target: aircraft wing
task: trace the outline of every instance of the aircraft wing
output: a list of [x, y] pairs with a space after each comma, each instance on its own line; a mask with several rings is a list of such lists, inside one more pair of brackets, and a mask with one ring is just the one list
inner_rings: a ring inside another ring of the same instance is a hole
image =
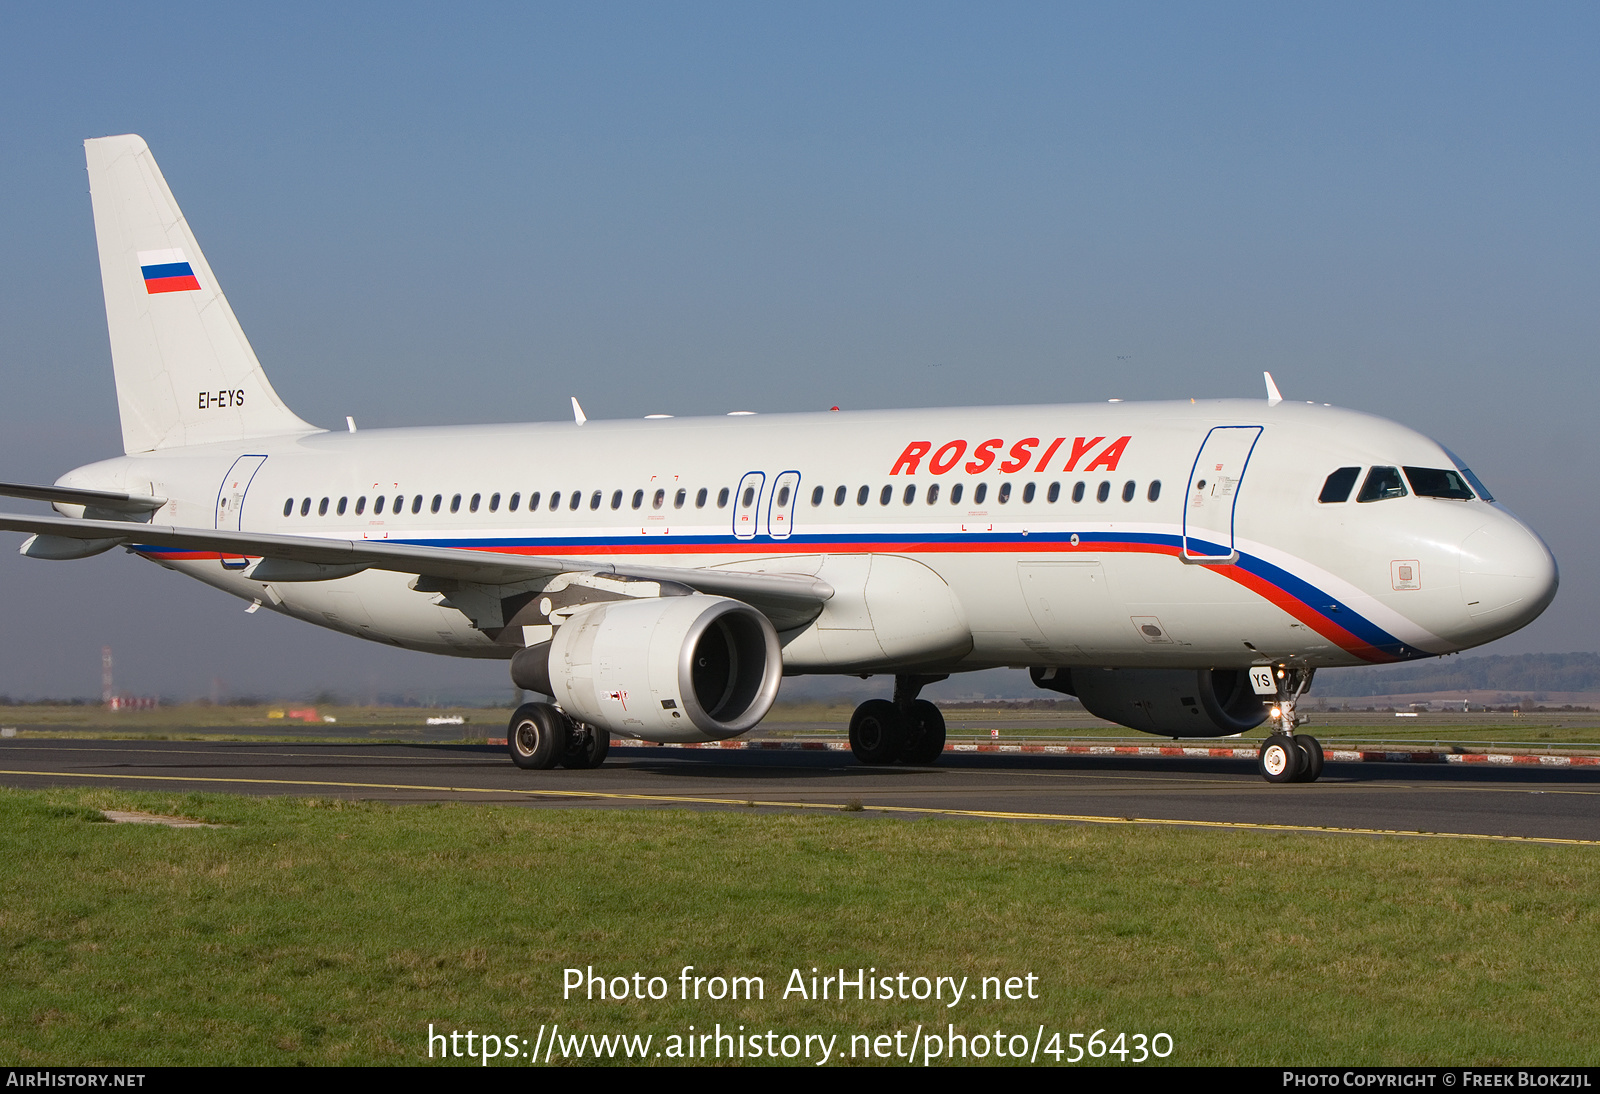
[[586, 572], [614, 573], [649, 580], [678, 582], [700, 592], [743, 600], [769, 616], [783, 630], [815, 617], [834, 590], [828, 583], [807, 575], [739, 572], [684, 567], [618, 564], [596, 560], [526, 555], [372, 540], [350, 540], [59, 517], [0, 514], [0, 529], [102, 544], [105, 549], [119, 545], [220, 553], [228, 556], [263, 558], [262, 568], [252, 575], [263, 581], [294, 581], [338, 578], [370, 568], [495, 586], [563, 573]]

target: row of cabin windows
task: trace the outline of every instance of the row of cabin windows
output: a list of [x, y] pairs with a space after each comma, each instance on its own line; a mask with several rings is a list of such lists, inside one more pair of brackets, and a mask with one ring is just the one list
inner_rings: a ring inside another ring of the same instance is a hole
[[[552, 512], [561, 509], [578, 510], [585, 504], [585, 491], [575, 490], [570, 492], [552, 491], [547, 498], [539, 490], [527, 494], [527, 513], [535, 512], [543, 506]], [[490, 514], [501, 510], [503, 494], [497, 492], [489, 495], [485, 506], [484, 494], [476, 493], [466, 500], [462, 494], [453, 494], [448, 503], [448, 513], [459, 513], [465, 504], [467, 512], [476, 513], [485, 507]], [[298, 511], [301, 516], [309, 516], [314, 504], [318, 516], [327, 516], [331, 507], [336, 515], [344, 516], [350, 508], [348, 497], [340, 497], [336, 503], [328, 496], [316, 501], [310, 498], [298, 499]], [[371, 502], [371, 513], [375, 516], [390, 512], [398, 515], [408, 510], [407, 494], [396, 494], [392, 500], [386, 495], [375, 496]], [[424, 509], [436, 515], [447, 508], [443, 494], [434, 494], [431, 499], [419, 493], [409, 498], [409, 513], [420, 514]], [[642, 509], [648, 497], [651, 509], [662, 509], [668, 500], [668, 491], [658, 488], [650, 495], [643, 488], [632, 492], [631, 509]], [[599, 510], [605, 503], [605, 491], [595, 490], [587, 498], [589, 510]], [[505, 500], [505, 511], [516, 512], [522, 506], [522, 492], [513, 492]], [[688, 502], [687, 489], [679, 488], [672, 495], [672, 508], [681, 509]], [[701, 487], [694, 496], [695, 509], [705, 508], [709, 499], [709, 490]], [[616, 489], [610, 496], [610, 509], [623, 508], [625, 492]], [[718, 492], [716, 508], [727, 508], [731, 491], [725, 487]], [[367, 514], [368, 499], [364, 496], [356, 499], [353, 512], [358, 516]], [[282, 513], [286, 518], [296, 512], [297, 498], [288, 498]]]
[[[532, 514], [543, 506], [553, 512], [564, 507], [572, 512], [585, 507], [585, 491], [577, 490], [565, 493], [553, 490], [546, 499], [538, 490], [527, 495], [527, 511]], [[314, 504], [318, 515], [345, 515], [349, 509], [349, 497], [313, 499], [298, 498], [298, 515], [309, 516]], [[407, 494], [377, 495], [371, 501], [371, 514], [378, 517], [388, 511], [399, 515], [408, 509]], [[652, 492], [637, 488], [628, 500], [632, 510], [642, 509], [648, 499], [651, 509], [664, 509], [669, 497], [667, 489], [659, 488]], [[425, 509], [436, 515], [446, 508], [443, 494], [416, 495], [409, 498], [409, 513], [420, 514]], [[448, 513], [459, 513], [464, 503], [468, 512], [477, 514], [484, 506], [484, 496], [455, 494], [449, 500]], [[606, 503], [605, 491], [596, 490], [587, 495], [587, 509], [600, 510]], [[683, 509], [690, 498], [686, 488], [678, 488], [670, 495], [673, 509]], [[997, 503], [1006, 504], [1012, 499], [1012, 483], [1000, 483], [995, 495]], [[951, 485], [947, 499], [951, 505], [961, 504], [965, 489], [961, 482]], [[927, 504], [937, 504], [941, 495], [941, 483], [929, 484], [924, 495]], [[972, 490], [972, 504], [984, 504], [989, 484], [979, 482]], [[774, 501], [779, 509], [788, 507], [791, 487], [782, 484]], [[756, 487], [746, 486], [740, 497], [741, 508], [749, 508], [756, 499]], [[833, 493], [833, 505], [844, 506], [851, 492], [848, 487], [839, 485]], [[1139, 491], [1132, 479], [1121, 486], [1122, 501], [1131, 502]], [[701, 488], [694, 494], [694, 508], [705, 509], [710, 499], [709, 489]], [[609, 509], [623, 509], [626, 492], [614, 489], [609, 498]], [[1107, 502], [1112, 494], [1112, 483], [1102, 480], [1096, 491], [1097, 501]], [[855, 493], [856, 505], [866, 506], [874, 491], [865, 484]], [[894, 498], [895, 487], [885, 484], [879, 493], [879, 505], [888, 506]], [[1055, 482], [1045, 490], [1046, 501], [1056, 503], [1062, 495], [1061, 483]], [[514, 491], [505, 502], [506, 512], [518, 512], [523, 494]], [[1021, 489], [1021, 501], [1032, 504], [1036, 497], [1036, 484], [1029, 482]], [[910, 483], [903, 488], [902, 504], [914, 504], [919, 488]], [[501, 509], [502, 493], [488, 495], [486, 510], [493, 514]], [[1083, 502], [1087, 488], [1084, 481], [1072, 485], [1071, 501]], [[1152, 480], [1144, 493], [1152, 503], [1160, 497], [1161, 482]], [[826, 488], [818, 485], [812, 492], [811, 505], [820, 508], [826, 496]], [[731, 490], [725, 487], [716, 494], [716, 509], [727, 508]], [[368, 499], [364, 495], [355, 499], [354, 514], [360, 516], [367, 513]], [[288, 518], [296, 511], [297, 499], [291, 497], [284, 502], [283, 515]]]
[[[997, 488], [994, 499], [1000, 504], [1007, 504], [1013, 497], [1013, 485], [1004, 481]], [[927, 505], [937, 504], [941, 496], [941, 483], [931, 483], [922, 494]], [[958, 482], [951, 485], [948, 494], [948, 504], [961, 505], [964, 494], [964, 484]], [[1132, 502], [1138, 493], [1137, 482], [1129, 480], [1122, 485], [1120, 493], [1123, 502]], [[978, 505], [985, 503], [989, 484], [979, 482], [972, 490], [971, 504]], [[918, 491], [917, 484], [908, 484], [902, 489], [901, 504], [910, 505], [917, 501]], [[1113, 488], [1111, 481], [1102, 481], [1095, 490], [1095, 498], [1102, 503], [1110, 499]], [[850, 488], [840, 485], [833, 492], [832, 501], [834, 506], [844, 506], [850, 496]], [[1052, 482], [1045, 491], [1045, 499], [1051, 503], [1059, 502], [1062, 492], [1062, 483]], [[1036, 499], [1037, 487], [1034, 482], [1023, 484], [1020, 494], [1023, 503], [1031, 503]], [[855, 493], [855, 503], [859, 506], [867, 505], [873, 494], [871, 486], [863, 485]], [[1071, 487], [1070, 498], [1075, 503], [1083, 502], [1086, 494], [1086, 484], [1080, 480]], [[885, 484], [878, 493], [879, 505], [888, 506], [894, 498], [895, 487]], [[1161, 481], [1153, 480], [1144, 492], [1148, 501], [1157, 502], [1161, 492]], [[820, 508], [826, 496], [826, 488], [819, 486], [813, 489], [810, 504]]]
[[[1416, 496], [1470, 501], [1477, 495], [1488, 501], [1494, 500], [1469, 471], [1413, 467], [1373, 466], [1368, 472], [1356, 500], [1360, 504], [1407, 496], [1406, 482]], [[1318, 499], [1321, 504], [1344, 503], [1348, 500], [1362, 469], [1358, 467], [1342, 467], [1330, 474], [1326, 480]], [[1478, 489], [1476, 495], [1468, 484], [1469, 478]]]

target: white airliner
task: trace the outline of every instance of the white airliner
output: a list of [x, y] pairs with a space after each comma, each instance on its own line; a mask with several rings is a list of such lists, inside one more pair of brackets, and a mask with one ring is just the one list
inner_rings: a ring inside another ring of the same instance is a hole
[[723, 739], [751, 730], [771, 708], [783, 674], [893, 674], [894, 697], [862, 703], [850, 722], [852, 750], [866, 764], [933, 762], [944, 748], [943, 716], [918, 691], [953, 672], [1026, 665], [1039, 686], [1076, 696], [1090, 712], [1132, 728], [1173, 738], [1238, 734], [1274, 717], [1259, 763], [1269, 781], [1308, 781], [1320, 774], [1323, 753], [1294, 710], [1318, 666], [1392, 662], [1454, 652], [1509, 634], [1539, 616], [1557, 591], [1557, 567], [1547, 547], [1440, 444], [1390, 421], [1342, 409], [1283, 400], [1268, 376], [1268, 399], [585, 421], [537, 424], [327, 431], [303, 422], [275, 394], [143, 139], [130, 135], [87, 140], [86, 149], [125, 456], [77, 468], [50, 486], [0, 485], [0, 494], [49, 501], [61, 516], [0, 515], [0, 528], [31, 533], [21, 553], [43, 559], [80, 559], [121, 546], [265, 608], [371, 640], [448, 655], [508, 659], [514, 684], [552, 698], [517, 709], [508, 730], [511, 757], [524, 768], [591, 767], [603, 761], [612, 734], [660, 742]]

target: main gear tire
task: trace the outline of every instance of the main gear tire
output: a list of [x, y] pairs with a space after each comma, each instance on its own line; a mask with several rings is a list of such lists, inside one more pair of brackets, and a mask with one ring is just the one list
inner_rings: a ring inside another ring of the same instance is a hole
[[906, 764], [927, 765], [937, 762], [942, 754], [946, 740], [946, 725], [941, 710], [934, 704], [926, 700], [916, 700], [911, 707], [910, 723], [901, 758]]
[[903, 755], [907, 728], [897, 706], [886, 700], [869, 700], [856, 708], [851, 719], [849, 735], [852, 752], [861, 763], [873, 766], [891, 765]]
[[571, 744], [560, 760], [561, 765], [569, 769], [593, 769], [602, 765], [609, 750], [609, 732], [603, 728], [580, 724], [572, 734]]
[[508, 750], [513, 761], [520, 768], [532, 770], [550, 769], [560, 761], [568, 747], [571, 734], [567, 717], [551, 704], [529, 703], [518, 707], [509, 722], [507, 736]]

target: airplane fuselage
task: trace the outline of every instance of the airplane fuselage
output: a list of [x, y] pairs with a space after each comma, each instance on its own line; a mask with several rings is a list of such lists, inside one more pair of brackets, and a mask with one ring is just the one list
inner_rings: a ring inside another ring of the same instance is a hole
[[[1536, 536], [1503, 508], [1477, 498], [1418, 497], [1413, 490], [1372, 501], [1319, 502], [1326, 478], [1339, 467], [1454, 468], [1451, 457], [1432, 440], [1387, 420], [1326, 406], [1252, 401], [1184, 401], [364, 430], [272, 437], [125, 456], [71, 471], [60, 484], [166, 496], [155, 523], [688, 567], [715, 567], [817, 575], [837, 591], [818, 617], [781, 629], [786, 673], [903, 670], [956, 671], [1002, 665], [1241, 666], [1291, 659], [1315, 666], [1384, 662], [1462, 650], [1516, 630], [1543, 609], [1555, 589], [1554, 561]], [[422, 651], [508, 658], [527, 638], [469, 596], [430, 591], [406, 575], [374, 570], [326, 581], [254, 581], [254, 559], [149, 547], [146, 555], [243, 598], [320, 625]]]

